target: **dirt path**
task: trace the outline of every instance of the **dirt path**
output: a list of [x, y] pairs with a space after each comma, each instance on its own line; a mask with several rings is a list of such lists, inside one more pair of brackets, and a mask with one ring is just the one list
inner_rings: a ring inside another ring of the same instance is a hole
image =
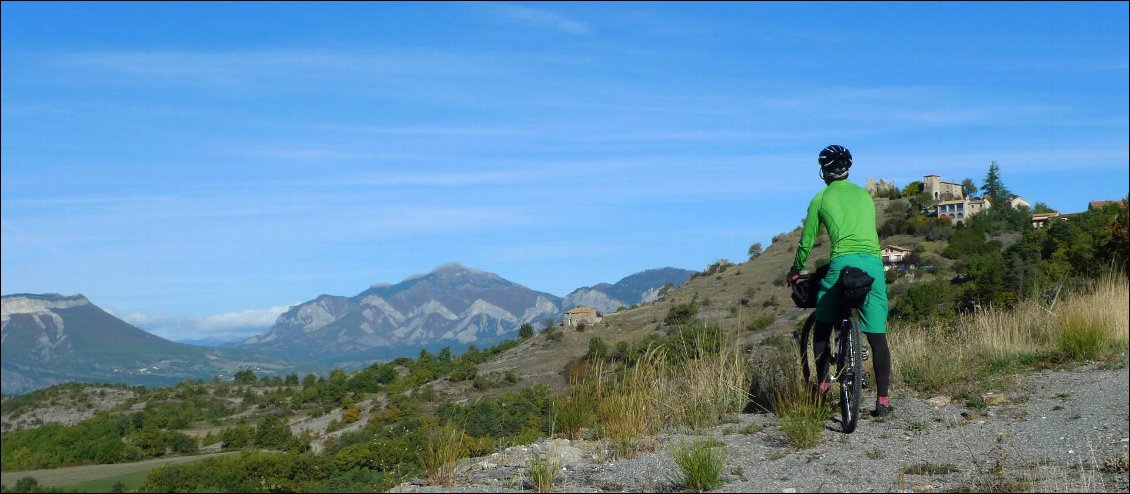
[[210, 457], [237, 454], [236, 452], [165, 458], [120, 464], [96, 465], [50, 469], [19, 471], [9, 471], [0, 473], [0, 482], [10, 487], [15, 485], [16, 481], [24, 477], [33, 477], [42, 485], [54, 487], [71, 485], [103, 478], [139, 472], [148, 471], [161, 466], [191, 462]]
[[711, 438], [723, 447], [726, 457], [723, 484], [717, 492], [1084, 492], [1127, 492], [1127, 453], [1130, 440], [1130, 411], [1127, 399], [1130, 383], [1125, 365], [1114, 369], [1083, 369], [1033, 372], [1018, 376], [1016, 385], [982, 409], [970, 410], [961, 403], [941, 403], [908, 396], [893, 397], [897, 412], [889, 421], [864, 420], [853, 435], [840, 434], [836, 423], [830, 420], [819, 444], [811, 449], [793, 449], [775, 417], [769, 414], [744, 414], [734, 421], [706, 431], [663, 434], [653, 438], [652, 447], [630, 460], [611, 457], [606, 444], [599, 441], [546, 441], [460, 462], [456, 485], [447, 487], [428, 486], [419, 481], [399, 485], [393, 492], [518, 492], [529, 489], [528, 468], [530, 455], [551, 450], [564, 461], [554, 490], [572, 492], [642, 491], [667, 492], [682, 490], [681, 475], [671, 456], [673, 449], [686, 442]]

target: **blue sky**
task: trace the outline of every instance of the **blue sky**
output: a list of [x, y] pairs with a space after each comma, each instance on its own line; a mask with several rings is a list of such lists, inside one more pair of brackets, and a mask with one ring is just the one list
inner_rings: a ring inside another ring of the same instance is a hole
[[903, 185], [928, 173], [980, 182], [994, 159], [1011, 191], [1069, 213], [1084, 209], [1088, 200], [1123, 198], [1128, 190], [1128, 3], [462, 3], [119, 3], [5, 3], [2, 8], [2, 182], [2, 292], [84, 294], [95, 303], [166, 338], [233, 338], [264, 330], [285, 307], [325, 294], [350, 295], [455, 261], [555, 295], [659, 266], [701, 269], [719, 259], [743, 260], [748, 246], [798, 226], [809, 198], [820, 188], [814, 157], [826, 144], [845, 144], [855, 155], [852, 181], [883, 178]]

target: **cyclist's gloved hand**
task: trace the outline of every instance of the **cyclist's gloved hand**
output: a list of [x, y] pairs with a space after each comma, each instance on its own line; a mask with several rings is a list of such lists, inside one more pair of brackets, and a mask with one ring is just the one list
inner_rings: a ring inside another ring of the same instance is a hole
[[799, 277], [799, 272], [795, 268], [791, 268], [786, 275], [786, 279], [785, 281], [787, 286], [791, 287], [796, 281]]

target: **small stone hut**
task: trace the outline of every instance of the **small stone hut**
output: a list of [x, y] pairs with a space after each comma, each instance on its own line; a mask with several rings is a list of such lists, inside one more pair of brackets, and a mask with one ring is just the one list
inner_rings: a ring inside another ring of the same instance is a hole
[[602, 318], [596, 309], [591, 307], [576, 307], [564, 313], [563, 326], [575, 328], [583, 324], [590, 327], [601, 322]]

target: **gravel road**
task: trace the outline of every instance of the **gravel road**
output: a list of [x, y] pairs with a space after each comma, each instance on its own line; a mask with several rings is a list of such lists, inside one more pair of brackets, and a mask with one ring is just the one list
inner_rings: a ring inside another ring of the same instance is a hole
[[967, 409], [963, 403], [894, 396], [895, 416], [884, 421], [864, 419], [854, 434], [842, 435], [831, 419], [818, 447], [800, 450], [790, 447], [774, 416], [767, 414], [744, 414], [735, 421], [698, 434], [668, 434], [654, 438], [654, 451], [641, 453], [634, 459], [612, 460], [603, 442], [556, 440], [512, 448], [487, 457], [462, 460], [456, 485], [444, 487], [405, 483], [393, 490], [401, 492], [515, 492], [530, 488], [525, 474], [530, 455], [552, 449], [565, 461], [554, 488], [562, 492], [679, 491], [683, 485], [669, 451], [676, 445], [709, 436], [723, 442], [727, 455], [726, 482], [717, 492], [924, 492], [961, 490], [977, 492], [1126, 492], [1130, 487], [1126, 474], [1130, 416], [1130, 383], [1125, 365], [1115, 369], [1080, 368], [1072, 370], [1042, 371], [1017, 376], [1014, 387], [986, 399], [991, 405], [979, 410]]

